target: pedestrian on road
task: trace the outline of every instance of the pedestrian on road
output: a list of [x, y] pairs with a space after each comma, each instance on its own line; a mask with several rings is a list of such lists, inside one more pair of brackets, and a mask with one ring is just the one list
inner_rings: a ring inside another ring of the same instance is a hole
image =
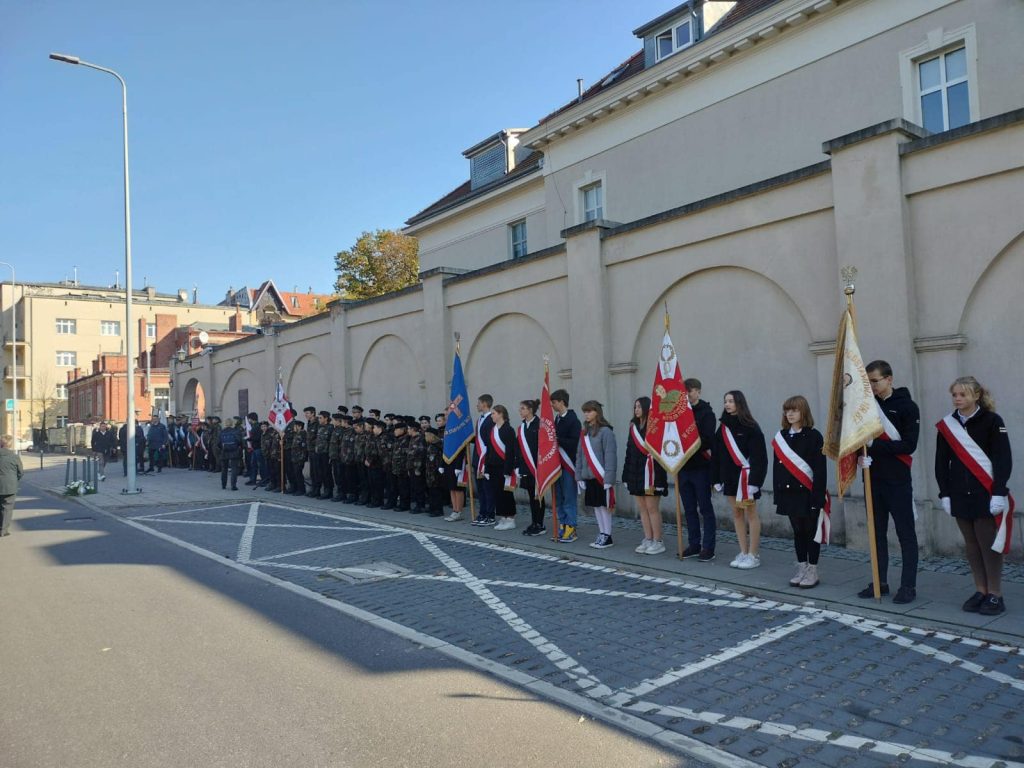
[[757, 501], [761, 496], [761, 488], [767, 473], [767, 454], [763, 432], [751, 413], [744, 394], [738, 390], [726, 392], [713, 454], [712, 478], [716, 491], [724, 493], [731, 504], [740, 552], [729, 566], [742, 569], [752, 569], [760, 566], [759, 549], [761, 525], [757, 509]]
[[105, 480], [105, 473], [107, 460], [116, 447], [115, 437], [106, 421], [101, 421], [98, 426], [93, 432], [91, 438], [91, 447], [98, 465], [98, 474], [100, 481]]
[[20, 457], [10, 448], [15, 443], [12, 435], [5, 435], [0, 438], [0, 538], [10, 535], [9, 527], [13, 516], [15, 501], [20, 481], [23, 475], [23, 467]]
[[1007, 485], [1012, 467], [1011, 447], [1004, 421], [994, 410], [995, 404], [990, 394], [973, 376], [956, 378], [949, 389], [955, 410], [938, 423], [935, 465], [935, 472], [942, 508], [954, 518], [965, 541], [967, 559], [974, 579], [976, 591], [962, 606], [963, 610], [989, 616], [1001, 614], [1006, 610], [1001, 588], [1002, 557], [1009, 549], [1013, 506]]
[[645, 537], [635, 551], [640, 554], [656, 555], [665, 552], [662, 533], [662, 519], [660, 509], [660, 499], [667, 495], [667, 477], [665, 469], [655, 460], [645, 442], [647, 424], [651, 401], [650, 397], [643, 396], [634, 401], [633, 418], [630, 423], [622, 474], [622, 480], [638, 508]]
[[580, 407], [584, 417], [584, 425], [576, 461], [576, 475], [579, 489], [584, 495], [584, 505], [593, 508], [599, 531], [597, 538], [590, 546], [598, 550], [613, 546], [612, 532], [612, 510], [616, 507], [614, 488], [617, 470], [617, 449], [612, 427], [604, 417], [602, 404], [595, 400], [589, 400]]
[[221, 461], [221, 479], [222, 489], [226, 489], [229, 478], [231, 490], [238, 491], [237, 480], [239, 472], [239, 465], [242, 455], [244, 437], [237, 425], [240, 422], [228, 417], [219, 435], [219, 442]]
[[823, 536], [817, 536], [820, 529], [820, 517], [826, 501], [826, 460], [822, 452], [823, 437], [819, 431], [813, 428], [813, 421], [808, 402], [802, 395], [789, 397], [783, 404], [781, 429], [773, 438], [772, 445], [774, 454], [773, 477], [773, 492], [777, 513], [788, 516], [793, 530], [797, 569], [789, 584], [801, 588], [812, 588], [819, 583], [818, 564]]

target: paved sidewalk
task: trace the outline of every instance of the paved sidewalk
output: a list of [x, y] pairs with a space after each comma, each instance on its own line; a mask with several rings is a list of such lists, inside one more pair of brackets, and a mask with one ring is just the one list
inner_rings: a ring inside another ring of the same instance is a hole
[[[824, 548], [820, 565], [821, 585], [809, 591], [788, 586], [795, 565], [790, 540], [762, 538], [761, 567], [747, 571], [727, 567], [738, 550], [733, 533], [719, 530], [716, 561], [707, 564], [675, 557], [676, 527], [665, 525], [666, 554], [654, 556], [637, 555], [633, 550], [643, 536], [636, 521], [616, 518], [615, 547], [598, 551], [587, 546], [597, 532], [593, 520], [581, 515], [579, 541], [569, 545], [560, 545], [547, 538], [520, 535], [529, 518], [521, 509], [516, 531], [498, 531], [470, 526], [467, 519], [451, 524], [441, 519], [266, 492], [240, 485], [237, 492], [221, 490], [218, 474], [170, 469], [137, 478], [141, 493], [130, 496], [121, 493], [124, 484], [119, 465], [111, 465], [107, 480], [99, 484], [98, 493], [86, 497], [89, 504], [114, 514], [128, 515], [132, 509], [157, 505], [168, 507], [270, 501], [354, 518], [544, 553], [562, 558], [650, 573], [789, 603], [841, 611], [876, 620], [896, 622], [928, 630], [945, 631], [989, 641], [1024, 646], [1024, 569], [1019, 562], [1005, 564], [1004, 593], [1008, 609], [1001, 617], [986, 617], [961, 611], [960, 604], [974, 591], [967, 566], [963, 560], [936, 558], [922, 560], [918, 581], [918, 599], [909, 605], [895, 605], [888, 596], [879, 601], [858, 599], [857, 592], [871, 580], [867, 554], [836, 547]], [[65, 476], [65, 456], [47, 456], [40, 470], [38, 455], [25, 454], [27, 482], [60, 494]], [[900, 564], [894, 557], [892, 569]]]

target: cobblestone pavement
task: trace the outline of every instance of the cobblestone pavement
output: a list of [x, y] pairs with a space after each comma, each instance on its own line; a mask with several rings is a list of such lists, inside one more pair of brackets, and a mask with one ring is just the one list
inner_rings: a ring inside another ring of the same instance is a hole
[[843, 613], [749, 597], [735, 592], [578, 561], [290, 506], [286, 503], [246, 502], [186, 509], [134, 508], [120, 513], [131, 524], [209, 554], [226, 557], [307, 596], [334, 601], [341, 608], [566, 703], [665, 742], [724, 765], [821, 766], [955, 765], [976, 768], [1024, 765], [1024, 652], [1019, 648], [862, 618]]

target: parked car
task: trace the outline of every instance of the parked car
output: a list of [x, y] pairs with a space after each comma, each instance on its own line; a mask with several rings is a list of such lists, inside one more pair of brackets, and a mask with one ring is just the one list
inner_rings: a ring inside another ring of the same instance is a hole
[[34, 444], [31, 440], [23, 438], [16, 438], [16, 450], [20, 452], [32, 450], [34, 448]]

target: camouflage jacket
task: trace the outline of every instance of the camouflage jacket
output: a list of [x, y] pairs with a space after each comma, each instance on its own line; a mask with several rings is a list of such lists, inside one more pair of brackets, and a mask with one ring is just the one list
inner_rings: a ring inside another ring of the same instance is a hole
[[392, 442], [390, 459], [390, 469], [393, 475], [402, 476], [406, 474], [408, 467], [406, 450], [408, 439], [407, 437], [396, 438]]
[[302, 464], [306, 461], [307, 455], [307, 442], [308, 436], [303, 430], [293, 434], [290, 459], [293, 464]]
[[445, 463], [443, 457], [443, 444], [439, 441], [426, 444], [426, 483], [427, 487], [432, 488], [442, 485], [443, 479], [443, 471], [445, 467]]
[[414, 439], [410, 440], [407, 444], [406, 450], [407, 456], [407, 471], [409, 476], [422, 476], [426, 470], [426, 444], [421, 435], [417, 435]]
[[317, 455], [328, 454], [330, 442], [333, 432], [333, 427], [330, 423], [325, 425], [318, 425], [316, 433], [315, 451]]
[[349, 464], [355, 462], [355, 432], [353, 428], [344, 429], [344, 434], [341, 441], [340, 457], [343, 464]]
[[344, 428], [340, 426], [334, 426], [332, 430], [328, 448], [328, 453], [330, 461], [340, 461], [341, 457], [341, 451], [342, 441], [345, 434]]
[[369, 434], [367, 438], [365, 447], [364, 458], [365, 465], [370, 468], [378, 469], [382, 467], [383, 447], [383, 435], [377, 435]]

